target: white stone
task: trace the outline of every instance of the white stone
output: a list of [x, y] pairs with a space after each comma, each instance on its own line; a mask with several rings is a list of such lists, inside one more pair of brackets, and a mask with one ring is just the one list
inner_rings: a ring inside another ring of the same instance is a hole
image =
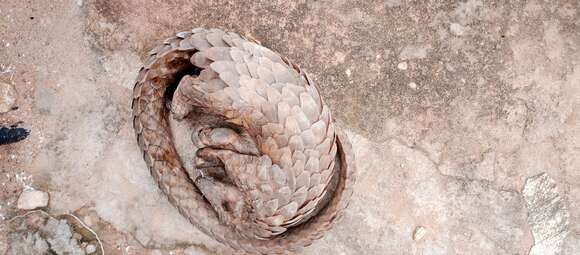
[[345, 72], [348, 77], [350, 77], [352, 73], [350, 69], [346, 69], [346, 71]]
[[338, 63], [344, 63], [346, 56], [347, 55], [341, 52], [337, 52], [334, 54], [335, 60], [335, 62]]
[[411, 82], [408, 84], [409, 88], [410, 88], [414, 90], [417, 89], [417, 84], [415, 82]]
[[31, 210], [48, 206], [49, 199], [49, 195], [47, 192], [36, 190], [24, 190], [20, 195], [17, 202], [17, 208], [24, 210]]
[[430, 46], [424, 46], [408, 45], [402, 49], [398, 57], [402, 60], [417, 59], [421, 59], [426, 58], [431, 48]]
[[85, 251], [87, 254], [91, 254], [96, 252], [97, 248], [95, 245], [91, 244], [90, 244], [86, 246]]
[[199, 247], [193, 246], [191, 246], [184, 250], [184, 255], [208, 255], [209, 253], [201, 248]]
[[408, 66], [407, 62], [402, 62], [397, 65], [398, 69], [403, 70], [407, 70]]
[[16, 92], [14, 88], [11, 84], [0, 82], [0, 113], [5, 113], [11, 110], [14, 106], [16, 102]]
[[415, 241], [419, 241], [424, 238], [424, 237], [427, 233], [427, 231], [424, 227], [420, 226], [417, 226], [413, 233], [413, 240]]
[[465, 27], [457, 23], [452, 23], [449, 28], [451, 33], [457, 36], [459, 36], [463, 35], [465, 31]]

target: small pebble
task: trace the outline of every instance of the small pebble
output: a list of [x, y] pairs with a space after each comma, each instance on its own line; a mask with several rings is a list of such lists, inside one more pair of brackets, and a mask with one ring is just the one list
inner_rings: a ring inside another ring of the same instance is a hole
[[463, 35], [465, 31], [465, 27], [457, 23], [452, 23], [449, 28], [451, 33], [457, 36], [459, 36]]
[[432, 48], [429, 46], [409, 45], [404, 47], [401, 51], [398, 57], [402, 60], [419, 59], [423, 59], [427, 57]]
[[407, 62], [402, 62], [397, 65], [398, 69], [403, 70], [407, 70], [408, 66]]
[[24, 190], [20, 195], [17, 202], [17, 208], [24, 210], [31, 210], [48, 206], [49, 199], [49, 195], [47, 192], [36, 190]]
[[346, 71], [345, 72], [348, 77], [352, 76], [350, 75], [352, 74], [350, 69], [346, 69]]
[[96, 252], [97, 248], [96, 245], [90, 244], [86, 246], [85, 251], [87, 254], [91, 254]]
[[190, 246], [184, 250], [184, 255], [198, 255], [207, 254], [204, 250], [199, 247], [195, 246]]
[[417, 84], [414, 82], [410, 82], [408, 85], [410, 88], [414, 90], [417, 89]]
[[344, 63], [346, 56], [347, 55], [341, 52], [336, 52], [334, 56], [335, 57], [335, 61], [338, 63]]
[[0, 113], [5, 113], [11, 110], [15, 106], [16, 100], [16, 92], [14, 88], [11, 84], [0, 82]]
[[413, 239], [414, 241], [418, 241], [422, 239], [427, 234], [427, 230], [423, 227], [421, 226], [417, 226], [413, 233]]

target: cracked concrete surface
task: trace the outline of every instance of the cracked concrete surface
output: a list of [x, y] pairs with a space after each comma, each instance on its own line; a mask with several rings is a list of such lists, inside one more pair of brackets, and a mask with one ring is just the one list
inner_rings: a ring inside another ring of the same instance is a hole
[[[131, 86], [146, 51], [172, 33], [198, 26], [217, 27], [250, 35], [305, 67], [313, 75], [336, 119], [352, 139], [360, 172], [353, 200], [343, 220], [321, 240], [298, 254], [528, 254], [534, 242], [525, 199], [521, 193], [527, 178], [545, 172], [557, 184], [559, 193], [569, 210], [569, 233], [562, 243], [560, 254], [580, 253], [580, 110], [580, 20], [580, 4], [574, 0], [485, 1], [477, 0], [451, 1], [357, 1], [335, 0], [264, 1], [186, 0], [163, 1], [81, 0], [31, 1], [1, 0], [0, 5], [0, 81], [15, 85], [18, 110], [0, 115], [0, 124], [6, 125], [21, 121], [32, 133], [20, 143], [0, 147], [0, 212], [2, 220], [18, 215], [14, 202], [25, 185], [51, 193], [49, 213], [73, 212], [100, 234], [108, 254], [219, 254], [230, 252], [194, 228], [172, 207], [156, 187], [138, 151], [130, 121]], [[411, 238], [418, 225], [428, 231], [420, 241]], [[7, 245], [0, 236], [0, 254]]]

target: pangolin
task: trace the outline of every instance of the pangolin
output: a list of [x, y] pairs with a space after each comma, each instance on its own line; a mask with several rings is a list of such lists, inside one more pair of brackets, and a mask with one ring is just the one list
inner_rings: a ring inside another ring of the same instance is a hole
[[[355, 179], [353, 158], [347, 138], [334, 126], [329, 108], [325, 105], [312, 79], [296, 65], [278, 54], [238, 34], [217, 29], [196, 28], [191, 31], [178, 33], [150, 51], [144, 66], [139, 72], [133, 93], [133, 123], [139, 145], [153, 177], [173, 205], [193, 224], [210, 236], [234, 249], [256, 254], [276, 254], [294, 250], [309, 245], [331, 227], [348, 203]], [[192, 141], [200, 148], [196, 153], [192, 170], [188, 171], [183, 166], [174, 144], [168, 119], [169, 115], [178, 120], [191, 117], [193, 112], [214, 116], [217, 120], [192, 131]]]

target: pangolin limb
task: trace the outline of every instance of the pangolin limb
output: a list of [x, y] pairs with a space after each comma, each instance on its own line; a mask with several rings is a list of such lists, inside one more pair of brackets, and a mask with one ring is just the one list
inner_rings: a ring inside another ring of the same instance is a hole
[[[137, 78], [133, 96], [133, 122], [138, 142], [151, 173], [172, 204], [193, 224], [213, 238], [237, 250], [261, 254], [282, 253], [309, 245], [331, 227], [349, 202], [355, 177], [352, 154], [346, 137], [334, 127], [328, 108], [323, 102], [312, 80], [298, 67], [276, 53], [236, 34], [214, 29], [199, 28], [179, 33], [151, 51]], [[178, 82], [170, 106], [173, 117], [177, 119], [185, 118], [194, 110], [219, 117], [222, 121], [223, 127], [209, 127], [202, 132], [194, 134], [204, 148], [198, 150], [194, 171], [187, 174], [173, 143], [168, 120], [170, 113], [167, 107], [165, 94], [173, 92], [169, 88]]]

